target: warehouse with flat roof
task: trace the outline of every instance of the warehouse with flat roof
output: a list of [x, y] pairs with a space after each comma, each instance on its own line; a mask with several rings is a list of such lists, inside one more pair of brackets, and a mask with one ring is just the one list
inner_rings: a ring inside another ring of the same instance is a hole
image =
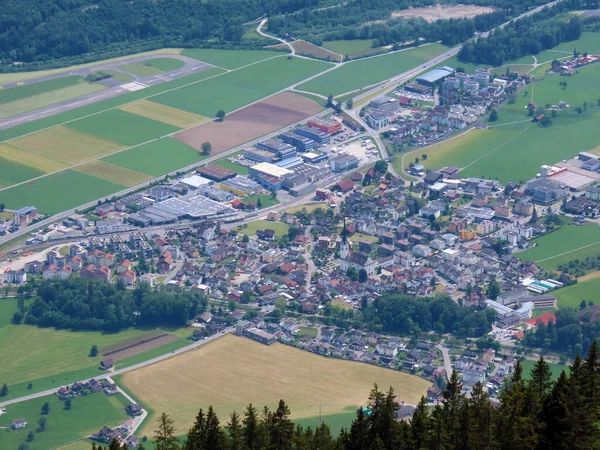
[[214, 181], [223, 181], [230, 178], [237, 176], [237, 172], [223, 167], [218, 165], [211, 164], [204, 167], [197, 168], [196, 171], [199, 175]]
[[446, 65], [446, 67], [434, 69], [416, 78], [416, 83], [422, 85], [431, 87], [448, 77], [454, 74], [454, 70]]
[[279, 134], [279, 138], [285, 142], [296, 147], [298, 151], [302, 152], [306, 152], [311, 150], [315, 147], [315, 142], [307, 137], [301, 136], [287, 132], [280, 135]]
[[294, 172], [288, 169], [269, 163], [260, 163], [249, 168], [249, 177], [254, 180], [269, 190], [278, 190], [282, 188], [282, 178], [286, 175], [293, 174]]

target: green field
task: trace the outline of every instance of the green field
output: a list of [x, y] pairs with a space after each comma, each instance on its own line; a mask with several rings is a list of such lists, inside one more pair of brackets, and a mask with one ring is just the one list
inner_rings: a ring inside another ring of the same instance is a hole
[[415, 67], [447, 51], [447, 47], [437, 43], [419, 47], [356, 61], [347, 64], [337, 69], [301, 85], [297, 88], [303, 90], [313, 92], [326, 96], [330, 94], [334, 96], [375, 84], [402, 73]]
[[255, 235], [257, 230], [262, 230], [269, 229], [274, 230], [277, 237], [281, 237], [287, 233], [290, 227], [289, 225], [282, 222], [274, 222], [262, 220], [258, 220], [235, 228], [239, 233], [244, 234], [251, 236]]
[[[124, 409], [129, 403], [121, 393], [110, 397], [101, 392], [85, 396], [80, 396], [72, 399], [72, 405], [70, 410], [65, 410], [63, 402], [53, 395], [14, 404], [7, 407], [7, 413], [0, 416], [0, 427], [10, 426], [15, 418], [24, 418], [27, 422], [27, 428], [20, 430], [1, 430], [0, 435], [0, 447], [4, 450], [16, 450], [22, 442], [26, 441], [29, 432], [35, 431], [35, 439], [29, 445], [29, 450], [46, 450], [84, 438], [92, 433], [99, 431], [105, 425], [112, 427], [116, 426], [128, 419]], [[46, 401], [50, 404], [50, 413], [45, 416], [47, 420], [47, 431], [37, 431], [41, 408]]]
[[[595, 223], [588, 223], [583, 226], [566, 225], [557, 230], [532, 241], [532, 243], [538, 243], [536, 247], [529, 249], [516, 255], [522, 260], [533, 260], [547, 270], [557, 270], [557, 266], [576, 258], [584, 258], [591, 255], [582, 255], [581, 252], [586, 252], [596, 255], [600, 252], [600, 226]], [[588, 247], [578, 251], [576, 250], [582, 247]]]
[[35, 83], [31, 83], [20, 86], [0, 90], [0, 105], [1, 105], [44, 93], [73, 86], [84, 81], [83, 77], [77, 76], [68, 76], [49, 80]]
[[317, 415], [312, 417], [294, 420], [295, 423], [305, 428], [310, 426], [313, 430], [322, 423], [328, 425], [331, 430], [332, 436], [338, 436], [342, 428], [349, 430], [353, 420], [356, 418], [356, 412], [354, 407], [349, 407], [347, 412], [336, 414], [325, 415], [321, 416]]
[[586, 52], [595, 54], [600, 53], [600, 33], [596, 32], [583, 32], [578, 40], [575, 41], [565, 42], [562, 43], [553, 48], [553, 50], [562, 51], [572, 53], [575, 47], [579, 53]]
[[363, 40], [350, 40], [328, 41], [323, 42], [322, 47], [339, 54], [343, 55], [347, 55], [372, 49], [372, 44], [373, 40], [369, 39]]
[[[17, 310], [17, 298], [2, 298], [0, 301], [0, 328], [10, 324], [13, 315]], [[28, 299], [26, 301], [26, 305], [32, 301]]]
[[198, 83], [207, 78], [223, 73], [223, 70], [218, 68], [212, 68], [192, 75], [186, 76], [172, 81], [159, 84], [140, 90], [128, 93], [106, 100], [28, 123], [10, 128], [0, 130], [0, 141], [16, 138], [25, 134], [31, 133], [91, 115], [124, 105], [128, 103], [154, 96], [169, 90], [174, 89], [194, 83]]
[[[560, 364], [552, 363], [546, 361], [549, 365], [552, 376], [552, 380], [556, 381], [560, 375], [562, 371], [565, 371], [568, 375], [570, 371], [568, 365], [564, 364]], [[531, 371], [537, 361], [525, 359], [527, 360], [522, 361], [523, 370], [524, 378], [529, 380], [531, 377]]]
[[[68, 78], [67, 82], [63, 83], [67, 86], [60, 88], [55, 88], [49, 85], [46, 90], [45, 88], [32, 89], [37, 84], [43, 84], [44, 82], [13, 88], [0, 90], [0, 96], [6, 92], [6, 98], [17, 97], [17, 99], [4, 101], [0, 102], [0, 118], [6, 118], [70, 100], [86, 95], [106, 89], [107, 86], [97, 83], [89, 83], [80, 77], [74, 76]], [[18, 90], [26, 87], [28, 90], [19, 93]], [[61, 78], [52, 82], [65, 79]], [[10, 92], [15, 90], [15, 94]]]
[[113, 109], [100, 114], [78, 120], [66, 125], [72, 129], [125, 145], [131, 146], [152, 140], [152, 139], [176, 132], [180, 128], [117, 109]]
[[331, 67], [329, 63], [298, 58], [289, 60], [283, 56], [231, 72], [201, 83], [157, 96], [153, 101], [209, 117], [214, 117], [218, 109], [222, 109], [226, 112], [230, 112], [275, 93], [291, 85]]
[[29, 205], [35, 205], [42, 214], [54, 214], [115, 193], [126, 188], [124, 186], [108, 182], [104, 180], [71, 170], [65, 170], [29, 183], [6, 189], [0, 192], [0, 202], [5, 203], [7, 208], [14, 209]]
[[242, 200], [245, 204], [252, 202], [256, 204], [260, 198], [261, 204], [261, 209], [266, 208], [270, 208], [268, 207], [274, 206], [280, 203], [277, 198], [273, 199], [270, 195], [261, 194], [257, 195], [254, 195], [246, 197]]
[[184, 66], [183, 61], [175, 58], [157, 58], [135, 63], [125, 64], [119, 67], [121, 70], [140, 76], [150, 76], [178, 69]]
[[167, 137], [103, 158], [104, 161], [123, 167], [150, 175], [155, 176], [159, 176], [201, 161], [206, 157], [196, 150], [173, 138]]
[[247, 167], [234, 163], [229, 161], [228, 158], [241, 155], [244, 152], [238, 152], [233, 154], [232, 154], [214, 161], [214, 165], [215, 164], [236, 172], [241, 175], [248, 175], [249, 172]]
[[182, 55], [196, 59], [210, 64], [228, 69], [235, 69], [259, 61], [276, 56], [281, 56], [282, 52], [276, 51], [254, 50], [230, 50], [208, 49], [184, 49]]
[[569, 307], [579, 309], [582, 300], [590, 301], [591, 300], [598, 304], [598, 292], [600, 292], [600, 276], [592, 279], [553, 291], [553, 293], [556, 297], [559, 308], [564, 307]]
[[31, 167], [13, 162], [1, 157], [0, 158], [0, 187], [6, 187], [21, 182], [43, 175], [45, 173], [32, 167]]

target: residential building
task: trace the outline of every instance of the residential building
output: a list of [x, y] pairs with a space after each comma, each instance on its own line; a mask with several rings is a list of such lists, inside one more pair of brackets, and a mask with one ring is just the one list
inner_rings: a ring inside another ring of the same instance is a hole
[[32, 206], [27, 206], [19, 209], [14, 212], [14, 221], [15, 225], [20, 226], [25, 226], [29, 225], [32, 221], [38, 217], [38, 212], [36, 208]]
[[96, 223], [97, 230], [99, 234], [117, 233], [121, 231], [122, 227], [122, 222], [118, 220], [107, 220], [101, 221]]
[[9, 283], [20, 284], [25, 282], [27, 278], [27, 274], [24, 269], [17, 271], [13, 270], [9, 270], [6, 274], [6, 281]]

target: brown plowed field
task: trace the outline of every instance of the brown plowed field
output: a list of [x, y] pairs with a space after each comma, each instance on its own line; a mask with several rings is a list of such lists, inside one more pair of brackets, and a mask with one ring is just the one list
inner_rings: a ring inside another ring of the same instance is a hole
[[166, 333], [160, 330], [155, 330], [128, 339], [117, 342], [114, 344], [101, 348], [100, 351], [101, 355], [106, 356], [124, 348], [129, 347], [133, 345], [142, 343], [150, 339], [153, 339]]
[[122, 347], [122, 350], [116, 349], [102, 354], [105, 356], [109, 356], [115, 361], [119, 361], [124, 359], [153, 349], [158, 348], [175, 341], [179, 339], [177, 336], [166, 334], [163, 335], [147, 339], [143, 342], [140, 342], [136, 344], [132, 343]]
[[173, 137], [200, 151], [203, 142], [209, 141], [212, 145], [212, 154], [214, 155], [298, 122], [315, 114], [324, 109], [316, 102], [306, 97], [289, 92], [284, 92], [242, 109], [227, 116], [223, 122], [214, 121], [177, 133]]

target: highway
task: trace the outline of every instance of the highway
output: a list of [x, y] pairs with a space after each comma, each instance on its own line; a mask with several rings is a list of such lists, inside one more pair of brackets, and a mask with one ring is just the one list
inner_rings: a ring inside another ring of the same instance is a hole
[[[180, 349], [174, 351], [134, 365], [122, 369], [114, 370], [108, 370], [105, 376], [101, 375], [91, 378], [83, 379], [78, 381], [84, 383], [89, 381], [92, 379], [100, 379], [125, 373], [162, 361], [190, 350], [194, 350], [199, 347], [217, 339], [227, 334], [233, 333], [236, 327], [228, 327], [222, 331], [203, 340], [194, 342]], [[54, 388], [25, 396], [3, 401], [0, 402], [0, 407], [5, 407], [8, 405], [54, 394], [62, 385]], [[74, 380], [71, 384], [78, 380]]]

